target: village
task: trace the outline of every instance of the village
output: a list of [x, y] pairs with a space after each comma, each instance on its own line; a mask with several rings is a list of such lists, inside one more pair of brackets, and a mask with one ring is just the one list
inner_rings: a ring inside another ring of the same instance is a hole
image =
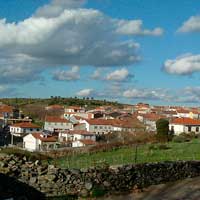
[[28, 116], [24, 116], [20, 110], [8, 105], [2, 104], [0, 106], [0, 115], [1, 135], [0, 140], [1, 146], [12, 146], [33, 152], [35, 151], [40, 152], [70, 148], [93, 146], [97, 145], [107, 135], [111, 133], [114, 137], [123, 132], [134, 135], [144, 133], [149, 135], [156, 134], [156, 121], [160, 119], [165, 119], [169, 121], [169, 131], [175, 135], [179, 135], [183, 133], [200, 133], [200, 109], [192, 107], [170, 106], [153, 106], [143, 103], [139, 103], [135, 105], [124, 105], [123, 108], [117, 108], [114, 106], [99, 106], [92, 110], [79, 106], [65, 106], [57, 104], [51, 105], [45, 107], [45, 116], [42, 127], [36, 123]]

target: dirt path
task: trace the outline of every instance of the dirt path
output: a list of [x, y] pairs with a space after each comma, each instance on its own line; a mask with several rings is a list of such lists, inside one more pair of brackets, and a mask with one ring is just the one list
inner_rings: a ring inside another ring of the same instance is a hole
[[196, 177], [198, 178], [187, 179], [177, 182], [166, 184], [162, 184], [154, 186], [151, 186], [140, 193], [133, 193], [125, 195], [120, 195], [108, 197], [101, 198], [101, 200], [200, 200], [200, 177]]

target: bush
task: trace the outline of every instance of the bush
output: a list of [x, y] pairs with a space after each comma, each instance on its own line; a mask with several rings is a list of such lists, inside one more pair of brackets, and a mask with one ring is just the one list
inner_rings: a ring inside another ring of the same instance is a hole
[[91, 193], [92, 193], [91, 196], [94, 197], [101, 197], [105, 195], [106, 193], [105, 189], [103, 188], [101, 187], [103, 186], [94, 186]]
[[181, 135], [177, 136], [174, 136], [172, 141], [178, 143], [188, 142], [192, 139], [189, 139], [187, 136]]
[[170, 147], [164, 144], [160, 144], [156, 145], [151, 145], [149, 146], [149, 150], [165, 150], [170, 149]]
[[165, 119], [160, 119], [156, 121], [157, 136], [157, 140], [160, 142], [167, 142], [169, 139], [169, 121]]
[[158, 149], [161, 150], [165, 150], [170, 149], [170, 147], [164, 144], [160, 144], [159, 146], [158, 144]]

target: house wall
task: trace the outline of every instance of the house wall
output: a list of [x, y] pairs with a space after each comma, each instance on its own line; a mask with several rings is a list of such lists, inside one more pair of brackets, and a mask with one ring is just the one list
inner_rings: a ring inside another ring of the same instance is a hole
[[72, 147], [84, 147], [85, 146], [82, 142], [78, 141], [73, 141], [72, 143]]
[[16, 127], [10, 126], [10, 130], [11, 134], [18, 136], [25, 134], [24, 135], [31, 133], [41, 132], [41, 129], [39, 128], [26, 128]]
[[51, 122], [45, 122], [44, 128], [45, 130], [54, 131], [54, 129], [69, 130], [71, 130], [73, 128], [73, 124], [71, 123], [65, 123]]
[[30, 134], [26, 136], [23, 138], [23, 146], [26, 150], [31, 151], [36, 151], [37, 149], [37, 139], [35, 138]]
[[[169, 129], [171, 132], [174, 128], [174, 134], [177, 135], [178, 135], [184, 132], [187, 133], [193, 132], [198, 133], [200, 133], [200, 129], [200, 125], [195, 125], [197, 126], [193, 125], [189, 126], [191, 125], [181, 125], [173, 124], [169, 124]], [[189, 127], [191, 127], [190, 131], [189, 128]], [[199, 130], [197, 130], [198, 128]]]
[[73, 138], [73, 141], [78, 140], [90, 139], [91, 140], [96, 141], [96, 136], [94, 135], [90, 135], [76, 134], [61, 133], [59, 133], [59, 137], [60, 141], [63, 141], [64, 137], [66, 140], [72, 140]]

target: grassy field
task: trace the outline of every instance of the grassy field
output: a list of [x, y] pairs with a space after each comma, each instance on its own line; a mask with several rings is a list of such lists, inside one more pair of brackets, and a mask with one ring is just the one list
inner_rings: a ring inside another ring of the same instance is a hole
[[171, 142], [165, 145], [157, 144], [149, 144], [138, 146], [137, 151], [135, 147], [131, 147], [123, 148], [107, 152], [101, 152], [90, 154], [83, 154], [65, 157], [57, 159], [52, 160], [52, 163], [60, 167], [65, 168], [84, 168], [92, 166], [102, 165], [102, 164], [106, 163], [110, 165], [116, 165], [134, 163], [156, 162], [163, 161], [187, 160], [200, 160], [200, 139], [195, 139], [189, 142], [177, 143]]

